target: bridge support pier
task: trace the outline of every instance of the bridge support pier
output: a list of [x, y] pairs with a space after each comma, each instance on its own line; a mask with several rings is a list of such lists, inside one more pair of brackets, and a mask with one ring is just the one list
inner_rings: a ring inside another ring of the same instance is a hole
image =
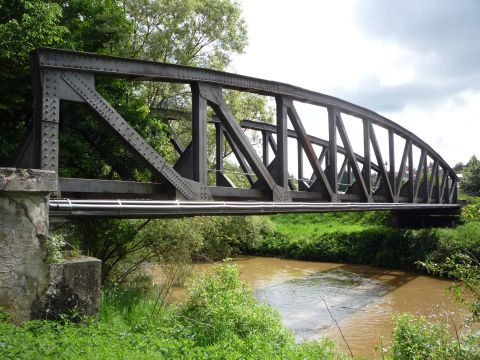
[[0, 168], [0, 307], [11, 315], [11, 320], [18, 325], [30, 319], [56, 318], [60, 313], [67, 313], [75, 308], [81, 313], [93, 315], [98, 311], [98, 305], [100, 281], [100, 260], [90, 258], [73, 261], [67, 261], [63, 264], [46, 264], [46, 247], [49, 225], [49, 204], [50, 192], [57, 192], [57, 174], [51, 171], [26, 169]]
[[459, 220], [459, 209], [440, 209], [436, 210], [428, 209], [430, 210], [404, 211], [391, 211], [391, 226], [398, 228], [418, 228], [441, 227], [452, 227], [458, 224]]

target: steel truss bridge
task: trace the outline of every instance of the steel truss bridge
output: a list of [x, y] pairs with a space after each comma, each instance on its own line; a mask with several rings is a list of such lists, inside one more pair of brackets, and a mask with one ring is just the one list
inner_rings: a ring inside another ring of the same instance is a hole
[[[34, 104], [34, 119], [16, 157], [14, 166], [59, 171], [59, 149], [60, 103], [65, 100], [80, 103], [89, 108], [96, 117], [151, 173], [154, 181], [148, 183], [127, 181], [69, 178], [59, 178], [59, 193], [50, 200], [50, 216], [82, 216], [143, 217], [178, 216], [208, 214], [249, 214], [359, 210], [398, 210], [440, 213], [457, 210], [457, 176], [439, 154], [416, 135], [375, 112], [340, 99], [287, 84], [206, 69], [46, 48], [42, 48], [32, 53]], [[191, 143], [184, 147], [172, 131], [170, 140], [179, 155], [176, 163], [168, 163], [95, 88], [97, 76], [143, 81], [186, 84], [191, 90]], [[224, 97], [224, 89], [254, 93], [274, 98], [276, 106], [276, 125], [247, 120], [238, 122]], [[327, 113], [328, 137], [321, 138], [319, 134], [307, 134], [296, 103], [308, 103]], [[224, 167], [225, 146], [230, 147], [249, 188], [236, 187]], [[209, 124], [215, 125], [215, 150], [214, 169], [209, 169], [207, 132]], [[292, 178], [288, 173], [289, 141], [296, 142], [297, 172]], [[363, 133], [349, 133], [344, 123], [347, 116], [360, 124]], [[362, 136], [363, 155], [356, 153], [351, 140]], [[254, 132], [262, 139], [262, 148], [258, 150], [248, 134]], [[382, 131], [388, 134], [387, 145], [382, 147], [377, 134]], [[418, 160], [414, 158], [414, 152], [419, 153]], [[209, 177], [209, 171], [216, 175]]]

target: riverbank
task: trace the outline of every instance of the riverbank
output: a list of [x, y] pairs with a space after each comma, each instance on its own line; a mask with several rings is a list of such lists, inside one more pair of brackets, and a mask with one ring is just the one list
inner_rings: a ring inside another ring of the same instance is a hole
[[[214, 274], [195, 281], [189, 285], [190, 300], [184, 305], [172, 306], [163, 303], [156, 292], [144, 292], [139, 289], [104, 288], [102, 292], [102, 305], [99, 319], [77, 319], [74, 313], [57, 321], [31, 321], [19, 327], [11, 325], [0, 310], [0, 358], [11, 359], [209, 359], [343, 359], [350, 357], [337, 349], [331, 341], [326, 339], [296, 343], [292, 334], [281, 323], [279, 313], [271, 308], [256, 301], [251, 291], [239, 281], [237, 268], [228, 265], [216, 266]], [[479, 337], [474, 334], [465, 336], [459, 341], [448, 332], [446, 322], [429, 324], [423, 319], [417, 320], [410, 316], [396, 318], [392, 341], [375, 350], [375, 358], [390, 359], [432, 358], [475, 359], [480, 355]]]
[[[232, 259], [231, 263], [240, 266], [240, 279], [253, 288], [257, 300], [270, 305], [281, 313], [283, 324], [294, 333], [296, 340], [313, 340], [326, 337], [334, 341], [340, 351], [348, 353], [347, 342], [354, 355], [372, 359], [379, 357], [378, 349], [389, 344], [393, 330], [393, 318], [404, 313], [436, 319], [444, 319], [448, 315], [451, 324], [454, 323], [460, 328], [466, 317], [466, 311], [450, 297], [446, 297], [445, 290], [453, 285], [452, 281], [407, 271], [391, 270], [368, 266], [249, 256], [242, 256]], [[192, 273], [197, 274], [204, 274], [212, 270], [213, 264], [202, 263], [193, 265]], [[173, 302], [180, 303], [187, 300], [182, 287], [175, 287], [171, 298]], [[165, 277], [161, 268], [156, 266], [151, 273], [153, 281], [160, 284], [164, 282]], [[341, 335], [333, 319], [337, 322], [342, 331]]]
[[230, 266], [219, 266], [211, 276], [194, 282], [189, 286], [190, 300], [183, 306], [169, 306], [159, 301], [158, 294], [141, 291], [137, 289], [104, 288], [102, 292], [102, 304], [99, 319], [82, 319], [80, 323], [73, 322], [76, 318], [67, 316], [60, 321], [31, 321], [19, 327], [10, 324], [3, 314], [0, 318], [0, 358], [5, 359], [194, 359], [345, 359], [345, 355], [335, 352], [333, 343], [328, 340], [313, 342], [295, 343], [292, 333], [283, 327], [278, 313], [268, 306], [258, 303], [249, 289], [239, 281], [237, 268]]
[[274, 225], [275, 231], [250, 246], [246, 252], [252, 255], [280, 257], [284, 258], [368, 265], [389, 268], [425, 272], [423, 268], [419, 268], [418, 263], [427, 261], [442, 262], [449, 256], [459, 253], [467, 253], [478, 259], [480, 258], [480, 222], [468, 220], [467, 215], [462, 214], [462, 224], [455, 228], [407, 229], [396, 229], [388, 225], [389, 214], [385, 212], [366, 212], [357, 213], [301, 214], [277, 215], [270, 218]]

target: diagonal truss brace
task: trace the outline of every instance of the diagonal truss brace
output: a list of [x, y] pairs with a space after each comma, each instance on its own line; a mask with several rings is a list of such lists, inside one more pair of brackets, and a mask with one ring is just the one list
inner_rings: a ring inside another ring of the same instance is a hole
[[344, 125], [341, 115], [338, 112], [337, 117], [337, 123], [336, 123], [339, 134], [344, 146], [346, 152], [346, 156], [352, 167], [353, 171], [361, 190], [362, 194], [367, 201], [368, 202], [373, 202], [372, 196], [368, 192], [365, 182], [358, 165], [355, 154], [354, 152]]
[[212, 108], [220, 119], [229, 136], [238, 147], [257, 176], [266, 187], [271, 191], [272, 195], [273, 201], [289, 202], [292, 201], [287, 189], [277, 184], [249, 141], [230, 109], [224, 102], [222, 91], [220, 86], [210, 85], [202, 83], [197, 84], [199, 90], [200, 96], [207, 100], [208, 105]]
[[298, 137], [298, 141], [300, 142], [311, 165], [315, 175], [322, 185], [326, 191], [330, 201], [334, 202], [338, 200], [337, 194], [333, 192], [327, 177], [321, 166], [320, 162], [316, 155], [311, 142], [308, 136], [297, 112], [292, 100], [290, 99], [284, 99], [284, 103], [288, 108], [288, 115]]
[[390, 183], [390, 179], [385, 167], [380, 149], [373, 125], [371, 123], [369, 124], [370, 130], [370, 139], [380, 171], [379, 171], [384, 183], [386, 187], [387, 195], [389, 202], [395, 202], [394, 196], [392, 188], [392, 184]]
[[65, 72], [62, 76], [66, 83], [94, 110], [96, 114], [106, 122], [112, 130], [116, 136], [120, 137], [129, 148], [147, 163], [153, 172], [176, 189], [188, 200], [203, 200], [211, 198], [208, 188], [183, 177], [168, 164], [128, 123], [95, 89], [90, 87], [78, 74], [70, 72]]

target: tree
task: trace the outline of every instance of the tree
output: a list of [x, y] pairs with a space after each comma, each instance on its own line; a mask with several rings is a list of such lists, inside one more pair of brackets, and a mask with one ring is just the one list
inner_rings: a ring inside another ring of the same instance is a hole
[[463, 178], [460, 184], [460, 189], [466, 194], [472, 196], [480, 196], [480, 162], [474, 155], [472, 157], [464, 168]]
[[0, 66], [2, 70], [0, 74], [0, 128], [2, 129], [0, 139], [0, 166], [8, 165], [8, 159], [23, 135], [32, 115], [32, 95], [29, 59], [28, 55], [31, 50], [43, 46], [61, 46], [63, 37], [69, 30], [60, 24], [61, 16], [61, 7], [57, 4], [33, 0], [0, 0]]
[[0, 0], [0, 65], [2, 69], [0, 73], [0, 125], [2, 129], [0, 136], [0, 166], [10, 165], [8, 161], [24, 133], [32, 117], [33, 99], [31, 84], [31, 75], [29, 57], [29, 52], [39, 47], [53, 47], [107, 53], [120, 53], [120, 49], [125, 48], [131, 27], [124, 13], [114, 0], [69, 0], [59, 1], [23, 0]]
[[457, 162], [459, 163], [455, 164], [454, 169], [456, 172], [462, 172], [464, 168], [464, 164], [462, 162]]

